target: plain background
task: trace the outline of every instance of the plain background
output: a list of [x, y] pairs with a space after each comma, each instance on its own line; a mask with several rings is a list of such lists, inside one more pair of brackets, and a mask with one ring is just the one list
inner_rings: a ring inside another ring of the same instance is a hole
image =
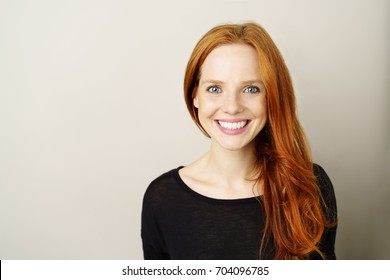
[[339, 224], [336, 253], [340, 259], [390, 259], [390, 167], [390, 81], [390, 2], [386, 0], [271, 1], [251, 0], [180, 1], [70, 0], [64, 1], [42, 0], [0, 0], [0, 259], [141, 259], [140, 218], [143, 193], [152, 179], [173, 168], [190, 163], [206, 151], [209, 143], [192, 122], [185, 106], [182, 87], [185, 66], [195, 44], [206, 31], [218, 24], [255, 21], [266, 28], [284, 55], [295, 85], [300, 118], [310, 141], [315, 161], [324, 167], [334, 184], [339, 208]]

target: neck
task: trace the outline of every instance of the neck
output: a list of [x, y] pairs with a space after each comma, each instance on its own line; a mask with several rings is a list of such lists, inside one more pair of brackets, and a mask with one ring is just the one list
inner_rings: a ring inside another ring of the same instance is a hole
[[232, 151], [224, 149], [216, 144], [212, 143], [209, 152], [205, 156], [206, 163], [208, 170], [221, 180], [225, 181], [229, 184], [233, 184], [254, 179], [253, 169], [256, 159], [254, 151], [254, 147], [249, 145], [242, 149], [236, 151]]

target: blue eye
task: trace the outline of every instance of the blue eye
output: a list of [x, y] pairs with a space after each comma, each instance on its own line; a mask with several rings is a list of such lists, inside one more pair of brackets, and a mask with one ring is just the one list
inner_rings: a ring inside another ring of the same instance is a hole
[[256, 86], [251, 86], [247, 87], [244, 91], [246, 93], [250, 93], [252, 94], [260, 92], [260, 88]]
[[207, 91], [211, 93], [220, 93], [222, 91], [220, 87], [216, 86], [211, 86], [207, 88]]

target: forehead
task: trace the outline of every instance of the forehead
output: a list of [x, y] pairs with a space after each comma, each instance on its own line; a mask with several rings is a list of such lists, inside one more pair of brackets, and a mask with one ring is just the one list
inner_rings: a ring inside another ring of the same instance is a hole
[[209, 78], [221, 79], [225, 78], [230, 80], [233, 75], [236, 78], [255, 79], [259, 79], [260, 73], [259, 61], [257, 51], [252, 46], [245, 44], [226, 44], [228, 45], [223, 45], [216, 48], [207, 56], [201, 68], [201, 79], [206, 77]]

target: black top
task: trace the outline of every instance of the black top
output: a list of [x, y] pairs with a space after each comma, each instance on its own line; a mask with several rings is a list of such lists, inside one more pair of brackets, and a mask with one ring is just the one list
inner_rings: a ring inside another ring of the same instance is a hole
[[[142, 214], [142, 225], [141, 234], [145, 259], [260, 259], [274, 259], [272, 245], [268, 244], [264, 254], [259, 257], [259, 252], [265, 218], [265, 214], [260, 197], [237, 199], [218, 199], [207, 197], [196, 192], [187, 186], [179, 175], [179, 167], [160, 176], [150, 184], [144, 196]], [[332, 184], [326, 173], [319, 165], [314, 165], [314, 171], [323, 195], [331, 214], [330, 218], [335, 220], [337, 212], [335, 196]], [[325, 255], [327, 259], [336, 259], [334, 250], [336, 231], [336, 227], [324, 232], [320, 245], [320, 249]], [[312, 259], [320, 258], [319, 254], [313, 254]]]

